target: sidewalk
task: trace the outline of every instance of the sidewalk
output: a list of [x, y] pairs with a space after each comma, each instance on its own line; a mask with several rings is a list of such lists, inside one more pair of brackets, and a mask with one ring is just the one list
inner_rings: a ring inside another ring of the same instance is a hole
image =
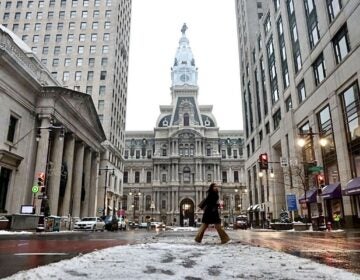
[[351, 273], [343, 270], [316, 263], [310, 260], [296, 257], [291, 255], [263, 248], [250, 246], [235, 240], [222, 246], [215, 231], [207, 231], [201, 245], [192, 241], [196, 232], [176, 230], [178, 231], [164, 232], [155, 237], [145, 240], [143, 244], [119, 246], [98, 251], [27, 271], [21, 272], [5, 279], [88, 279], [184, 279], [188, 280], [213, 279], [330, 279], [342, 279], [347, 280], [360, 279], [360, 275]]

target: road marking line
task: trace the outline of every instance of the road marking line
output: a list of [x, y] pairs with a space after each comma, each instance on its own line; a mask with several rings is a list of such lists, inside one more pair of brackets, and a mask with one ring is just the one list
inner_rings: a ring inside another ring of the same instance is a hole
[[40, 255], [68, 255], [68, 253], [16, 253], [13, 255], [24, 256]]

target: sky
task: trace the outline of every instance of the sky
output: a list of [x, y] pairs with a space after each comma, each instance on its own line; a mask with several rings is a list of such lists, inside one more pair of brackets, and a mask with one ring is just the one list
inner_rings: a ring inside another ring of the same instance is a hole
[[239, 62], [236, 27], [235, 0], [132, 0], [132, 13], [130, 43], [126, 130], [143, 130], [152, 131], [160, 114], [159, 105], [171, 105], [170, 87], [171, 83], [171, 70], [181, 34], [181, 26], [186, 23], [188, 28], [186, 32], [198, 69], [198, 82], [199, 90], [198, 101], [199, 105], [213, 105], [213, 113], [221, 130], [235, 130], [243, 128], [242, 119], [240, 85]]
[[[279, 279], [306, 280], [319, 279], [336, 280], [351, 280], [360, 279], [360, 275], [351, 273], [344, 270], [317, 263], [311, 260], [264, 248], [251, 246], [235, 240], [223, 245], [219, 244], [219, 238], [215, 231], [206, 231], [202, 243], [198, 244], [193, 240], [195, 232], [168, 234], [164, 236], [158, 236], [150, 237], [141, 244], [118, 246], [96, 251], [48, 265], [25, 271], [19, 272], [5, 279], [12, 280], [84, 279], [88, 280], [97, 279], [144, 279], [148, 280], [195, 279]], [[190, 229], [197, 230], [194, 228], [173, 228], [178, 231]]]

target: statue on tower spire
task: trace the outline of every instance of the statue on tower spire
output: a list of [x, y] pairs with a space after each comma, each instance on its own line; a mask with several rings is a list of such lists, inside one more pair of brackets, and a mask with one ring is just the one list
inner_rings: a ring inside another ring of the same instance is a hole
[[184, 23], [181, 29], [182, 34], [185, 35], [186, 30], [188, 29], [186, 23]]

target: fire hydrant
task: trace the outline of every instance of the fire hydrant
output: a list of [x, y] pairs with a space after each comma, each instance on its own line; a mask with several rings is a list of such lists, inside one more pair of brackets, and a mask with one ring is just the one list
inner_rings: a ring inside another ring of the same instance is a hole
[[330, 231], [332, 230], [332, 224], [329, 220], [327, 223], [327, 230]]

